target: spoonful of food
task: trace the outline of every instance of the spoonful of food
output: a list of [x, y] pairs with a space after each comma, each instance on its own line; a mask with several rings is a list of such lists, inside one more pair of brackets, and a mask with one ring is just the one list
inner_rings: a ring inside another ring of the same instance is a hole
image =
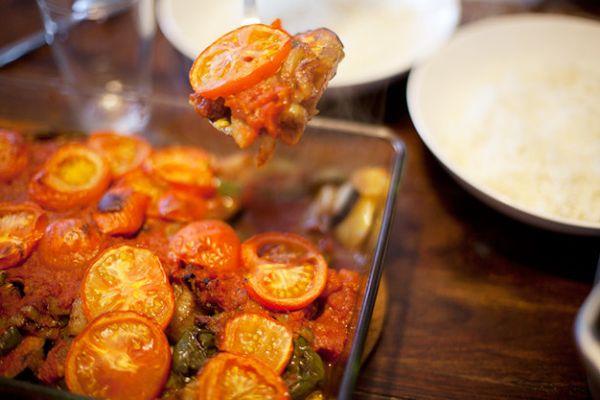
[[247, 148], [258, 138], [261, 144], [255, 161], [261, 166], [271, 157], [278, 139], [286, 144], [293, 145], [299, 141], [309, 119], [317, 113], [316, 105], [324, 92], [329, 81], [335, 74], [338, 64], [344, 56], [342, 44], [336, 34], [324, 27], [292, 36], [282, 28], [280, 19], [268, 25], [258, 23], [255, 0], [244, 0], [244, 23], [249, 23], [223, 35], [200, 53], [193, 64], [189, 74], [190, 83], [194, 91], [189, 100], [200, 115], [208, 119], [215, 128], [233, 138], [240, 148]]

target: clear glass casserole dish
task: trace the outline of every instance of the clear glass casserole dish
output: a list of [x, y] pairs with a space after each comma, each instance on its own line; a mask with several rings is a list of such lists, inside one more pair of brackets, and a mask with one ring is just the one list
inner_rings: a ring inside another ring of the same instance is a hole
[[[403, 143], [384, 127], [359, 124], [343, 121], [315, 118], [309, 125], [302, 140], [297, 146], [290, 147], [279, 145], [270, 164], [293, 166], [301, 169], [304, 175], [310, 177], [306, 182], [317, 182], [332, 176], [339, 180], [349, 179], [354, 172], [364, 167], [380, 167], [388, 173], [390, 178], [380, 224], [377, 229], [373, 245], [364, 255], [361, 273], [364, 278], [349, 331], [343, 361], [333, 367], [334, 383], [329, 386], [328, 396], [342, 399], [351, 398], [354, 385], [358, 374], [383, 269], [383, 262], [398, 190], [405, 150]], [[0, 127], [9, 125], [22, 126], [44, 132], [59, 132], [66, 133], [84, 131], [81, 122], [73, 110], [68, 90], [58, 81], [41, 81], [9, 79], [0, 77]], [[208, 123], [197, 116], [185, 99], [155, 96], [149, 100], [151, 112], [148, 124], [144, 132], [137, 132], [155, 146], [178, 144], [201, 146], [219, 157], [239, 152], [233, 141], [215, 130]], [[57, 390], [24, 380], [0, 378], [0, 394], [19, 398], [52, 399], [81, 398], [65, 391]], [[292, 190], [285, 195], [294, 195]]]

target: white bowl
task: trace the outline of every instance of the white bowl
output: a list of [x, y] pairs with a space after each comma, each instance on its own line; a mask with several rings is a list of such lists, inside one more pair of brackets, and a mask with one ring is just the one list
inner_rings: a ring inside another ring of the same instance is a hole
[[600, 235], [600, 23], [587, 19], [557, 15], [525, 14], [482, 20], [461, 28], [450, 41], [410, 73], [407, 90], [408, 107], [413, 122], [424, 143], [459, 182], [476, 196], [493, 207], [524, 222], [561, 232]]
[[[444, 43], [456, 28], [460, 17], [460, 2], [456, 0], [257, 0], [257, 10], [261, 21], [268, 24], [278, 17], [282, 20], [283, 26], [290, 34], [320, 27], [326, 27], [336, 32], [344, 44], [346, 56], [338, 68], [338, 72], [329, 85], [329, 89], [368, 87], [406, 72], [416, 62], [424, 58]], [[161, 0], [158, 4], [158, 21], [162, 31], [175, 48], [192, 60], [206, 47], [223, 34], [241, 25], [243, 0]]]

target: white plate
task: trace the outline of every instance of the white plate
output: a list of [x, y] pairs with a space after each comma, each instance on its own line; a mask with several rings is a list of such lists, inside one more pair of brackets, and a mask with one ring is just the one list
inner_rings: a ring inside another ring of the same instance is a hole
[[[269, 23], [280, 17], [284, 28], [290, 32], [295, 33], [319, 27], [326, 27], [336, 32], [345, 46], [346, 57], [339, 66], [337, 75], [330, 83], [329, 88], [367, 86], [406, 72], [417, 61], [428, 55], [446, 41], [456, 27], [460, 17], [460, 2], [456, 0], [257, 0], [258, 13], [262, 22]], [[161, 0], [158, 5], [158, 19], [161, 29], [169, 41], [181, 52], [192, 60], [206, 47], [223, 34], [239, 26], [242, 19], [242, 0]]]
[[408, 81], [407, 96], [410, 115], [421, 138], [439, 160], [466, 188], [492, 206], [525, 222], [561, 232], [583, 234], [600, 234], [600, 23], [580, 18], [555, 15], [530, 15], [526, 14], [483, 20], [460, 29], [449, 42], [411, 73]]

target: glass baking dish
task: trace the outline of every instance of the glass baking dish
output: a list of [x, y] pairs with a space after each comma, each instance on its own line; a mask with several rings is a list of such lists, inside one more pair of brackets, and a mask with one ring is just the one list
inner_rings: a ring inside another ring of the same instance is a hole
[[[383, 269], [383, 260], [390, 230], [405, 152], [404, 144], [385, 127], [315, 117], [310, 123], [300, 143], [293, 147], [279, 145], [271, 162], [283, 162], [301, 166], [304, 172], [315, 177], [332, 174], [338, 177], [347, 177], [359, 168], [370, 166], [383, 167], [389, 174], [391, 178], [375, 248], [367, 256], [364, 273], [366, 279], [354, 312], [354, 317], [346, 350], [347, 360], [343, 365], [336, 366], [339, 383], [334, 389], [333, 397], [340, 399], [351, 398], [353, 389], [359, 370], [364, 347]], [[14, 124], [42, 131], [77, 132], [84, 130], [73, 109], [68, 90], [60, 81], [41, 81], [0, 77], [0, 127]], [[218, 132], [196, 114], [184, 98], [163, 97], [156, 95], [149, 100], [151, 112], [148, 124], [141, 134], [154, 145], [179, 144], [198, 145], [214, 153], [218, 156], [239, 152], [232, 139]], [[22, 380], [0, 378], [0, 397], [35, 399], [71, 399], [83, 397]]]

